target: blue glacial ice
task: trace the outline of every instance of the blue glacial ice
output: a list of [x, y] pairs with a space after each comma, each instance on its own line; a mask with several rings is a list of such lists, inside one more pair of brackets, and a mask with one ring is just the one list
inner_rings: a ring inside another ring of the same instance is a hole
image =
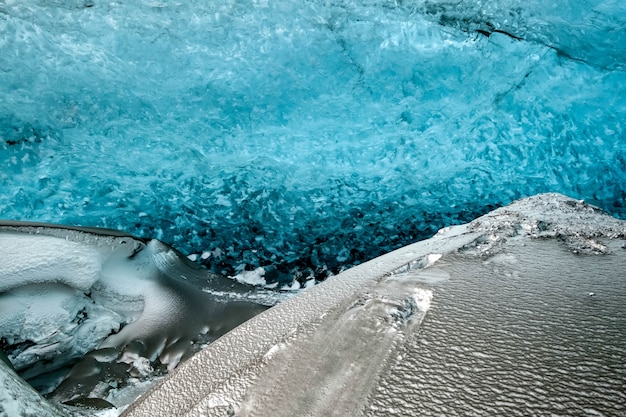
[[205, 254], [197, 258], [214, 271], [232, 275], [263, 266], [267, 282], [318, 279], [403, 245], [430, 236], [442, 226], [464, 222], [522, 196], [553, 190], [593, 203], [619, 217], [626, 218], [626, 6], [620, 0], [543, 2], [538, 0], [450, 1], [331, 1], [321, 0], [186, 2], [87, 0], [52, 1], [4, 0], [0, 10], [0, 218], [107, 227], [165, 241], [186, 254]]

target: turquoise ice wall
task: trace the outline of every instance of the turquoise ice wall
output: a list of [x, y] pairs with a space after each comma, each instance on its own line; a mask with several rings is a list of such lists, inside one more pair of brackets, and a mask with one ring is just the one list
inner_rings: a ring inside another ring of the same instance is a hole
[[317, 278], [427, 236], [446, 225], [463, 222], [516, 198], [552, 190], [591, 202], [622, 218], [626, 215], [626, 8], [621, 1], [564, 1], [549, 5], [540, 0], [464, 1], [186, 1], [182, 2], [74, 0], [69, 1], [3, 0], [0, 11], [0, 218], [44, 221], [118, 228], [140, 235], [160, 238], [186, 253], [205, 253], [204, 264], [228, 275], [264, 265], [268, 281]]

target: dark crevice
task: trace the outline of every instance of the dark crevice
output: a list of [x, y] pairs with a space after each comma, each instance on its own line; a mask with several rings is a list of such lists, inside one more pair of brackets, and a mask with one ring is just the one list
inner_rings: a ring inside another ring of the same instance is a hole
[[[494, 33], [497, 33], [505, 35], [517, 41], [521, 41], [526, 40], [523, 38], [515, 35], [507, 31], [499, 29], [483, 30], [485, 29], [476, 29], [476, 32], [484, 36], [489, 37]], [[493, 28], [493, 25], [488, 24], [487, 22], [487, 26]]]

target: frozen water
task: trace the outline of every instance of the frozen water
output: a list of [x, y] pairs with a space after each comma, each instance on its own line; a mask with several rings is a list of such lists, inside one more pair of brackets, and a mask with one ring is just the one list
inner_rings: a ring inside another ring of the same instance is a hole
[[54, 417], [61, 417], [65, 414], [56, 407], [46, 402], [44, 398], [40, 395], [3, 362], [0, 360], [0, 401], [0, 413], [4, 416], [31, 416], [38, 415]]
[[543, 2], [539, 0], [449, 1], [400, 2], [381, 0], [337, 2], [322, 0], [186, 2], [75, 0], [69, 1], [6, 0], [0, 4], [0, 217], [119, 228], [141, 236], [160, 238], [185, 253], [212, 254], [199, 260], [215, 271], [235, 275], [264, 266], [266, 281], [289, 284], [293, 278], [321, 277], [434, 233], [440, 227], [465, 221], [517, 197], [553, 190], [589, 201], [619, 216], [626, 217], [626, 144], [624, 128], [626, 109], [626, 6], [620, 0]]
[[[158, 376], [171, 369], [202, 346], [268, 307], [246, 300], [245, 294], [249, 289], [226, 278], [218, 276], [198, 267], [170, 247], [156, 240], [142, 240], [114, 231], [91, 228], [74, 228], [19, 222], [0, 222], [0, 252], [2, 256], [0, 267], [0, 349], [23, 378], [42, 392], [61, 402], [80, 397], [106, 397], [112, 383], [120, 387], [127, 385], [130, 377], [143, 381]], [[212, 294], [201, 289], [206, 286], [212, 289]]]

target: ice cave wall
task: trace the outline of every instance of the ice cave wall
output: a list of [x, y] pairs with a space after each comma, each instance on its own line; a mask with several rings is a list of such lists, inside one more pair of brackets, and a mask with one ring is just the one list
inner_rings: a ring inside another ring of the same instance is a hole
[[620, 218], [626, 216], [626, 145], [623, 120], [626, 113], [626, 6], [616, 0], [554, 2], [503, 0], [489, 2], [451, 1], [268, 1], [182, 2], [74, 0], [70, 1], [5, 0], [0, 7], [0, 217], [119, 228], [135, 234], [163, 239], [186, 253], [204, 253], [203, 261], [215, 271], [231, 274], [264, 265], [268, 281], [323, 276], [431, 234], [444, 225], [462, 222], [519, 197], [547, 191], [558, 191], [603, 207]]

